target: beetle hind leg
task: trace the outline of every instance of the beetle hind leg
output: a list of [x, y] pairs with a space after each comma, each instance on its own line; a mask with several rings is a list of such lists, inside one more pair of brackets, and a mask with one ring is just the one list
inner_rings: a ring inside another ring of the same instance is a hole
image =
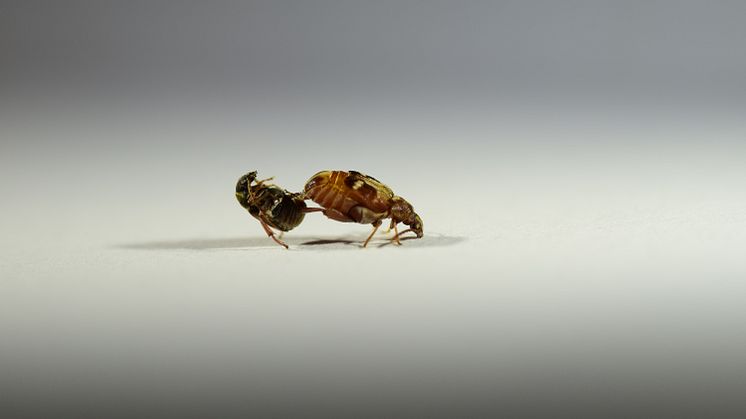
[[322, 212], [326, 210], [323, 208], [311, 207], [307, 207], [302, 209], [302, 212], [305, 213], [318, 212]]
[[274, 240], [275, 242], [284, 247], [289, 250], [289, 246], [281, 240], [275, 236], [274, 232], [272, 230], [269, 226], [263, 219], [259, 219], [259, 220], [261, 224], [268, 236]]
[[323, 213], [329, 218], [336, 221], [343, 222], [354, 222], [356, 221], [346, 215], [335, 209], [331, 208], [327, 209], [322, 209]]
[[373, 230], [363, 244], [363, 246], [361, 247], [365, 248], [380, 226], [381, 225], [381, 221], [379, 220], [374, 223], [373, 224]]

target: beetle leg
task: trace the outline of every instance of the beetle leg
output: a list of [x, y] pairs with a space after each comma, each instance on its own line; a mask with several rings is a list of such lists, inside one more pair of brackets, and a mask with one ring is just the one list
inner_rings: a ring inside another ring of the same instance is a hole
[[391, 230], [395, 228], [396, 224], [396, 223], [393, 218], [392, 218], [391, 222], [388, 227], [383, 233], [386, 234], [388, 234]]
[[414, 230], [410, 228], [410, 229], [405, 230], [396, 234], [396, 236], [391, 240], [395, 240], [400, 244], [401, 244], [399, 241], [399, 237], [408, 232], [410, 232]]
[[303, 208], [302, 212], [304, 213], [317, 212], [322, 212], [326, 210], [323, 208], [310, 208], [306, 207], [308, 208]]
[[333, 220], [343, 222], [355, 222], [355, 220], [354, 220], [337, 210], [330, 208], [331, 209], [327, 209], [323, 210], [324, 215]]
[[372, 225], [374, 226], [373, 230], [366, 240], [363, 245], [363, 248], [365, 248], [380, 226], [382, 221], [378, 220]]
[[274, 233], [268, 225], [264, 220], [265, 219], [261, 218], [259, 220], [261, 224], [268, 236], [274, 240], [274, 241], [287, 249], [289, 249], [288, 245], [286, 244], [282, 241], [277, 238]]
[[356, 205], [349, 209], [346, 215], [350, 218], [355, 222], [362, 224], [372, 224], [387, 217], [387, 213], [377, 213], [372, 210], [361, 205]]
[[266, 182], [270, 181], [274, 179], [274, 177], [270, 177], [265, 179], [256, 181], [256, 186], [260, 186], [261, 185], [265, 182]]
[[398, 232], [397, 223], [396, 224], [392, 218], [392, 223], [395, 234], [393, 238], [391, 240], [396, 243], [396, 244], [401, 245], [399, 238], [400, 233]]

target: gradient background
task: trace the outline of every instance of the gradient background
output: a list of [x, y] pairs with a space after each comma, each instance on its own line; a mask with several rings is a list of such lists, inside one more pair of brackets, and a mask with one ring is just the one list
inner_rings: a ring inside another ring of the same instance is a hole
[[[5, 417], [597, 417], [744, 417], [746, 413], [746, 119], [746, 3], [735, 1], [93, 1], [5, 1], [0, 2], [0, 409]], [[314, 214], [286, 237], [290, 252], [272, 243], [232, 196], [236, 178], [254, 168], [287, 189], [300, 190], [308, 177], [320, 169], [354, 169], [376, 176], [413, 204], [425, 222], [425, 238], [387, 247], [383, 236], [364, 251], [355, 246], [370, 232], [368, 226], [334, 223]], [[311, 245], [323, 238], [337, 243]]]

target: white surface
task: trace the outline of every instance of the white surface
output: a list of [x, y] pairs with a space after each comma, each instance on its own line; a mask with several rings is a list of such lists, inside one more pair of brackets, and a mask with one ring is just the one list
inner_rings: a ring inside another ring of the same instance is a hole
[[[83, 400], [104, 403], [124, 394], [137, 402], [236, 405], [247, 402], [280, 409], [289, 396], [298, 403], [370, 403], [396, 400], [397, 394], [436, 405], [480, 406], [496, 398], [510, 405], [546, 406], [623, 397], [659, 405], [675, 399], [682, 406], [706, 408], [713, 398], [702, 399], [702, 388], [715, 389], [720, 407], [738, 404], [744, 369], [746, 206], [743, 126], [728, 119], [691, 122], [683, 118], [662, 127], [649, 120], [629, 125], [571, 123], [522, 125], [518, 116], [498, 120], [432, 119], [431, 128], [403, 133], [404, 124], [365, 132], [352, 125], [339, 131], [319, 125], [303, 126], [308, 145], [281, 158], [282, 142], [274, 138], [251, 142], [240, 139], [264, 137], [270, 126], [188, 129], [146, 123], [124, 132], [111, 129], [109, 138], [140, 136], [135, 147], [114, 141], [96, 149], [95, 142], [76, 149], [76, 138], [105, 134], [89, 127], [64, 127], [68, 146], [55, 145], [31, 123], [17, 122], [6, 133], [38, 141], [3, 151], [3, 212], [0, 242], [0, 361], [4, 394], [51, 406]], [[292, 248], [287, 252], [265, 237], [258, 223], [236, 204], [231, 192], [236, 178], [254, 168], [288, 189], [300, 189], [308, 176], [321, 169], [357, 169], [378, 177], [411, 202], [425, 222], [425, 238], [382, 247], [383, 237], [364, 250], [355, 245], [370, 232], [367, 226], [335, 223], [315, 214], [284, 238]], [[397, 133], [415, 145], [396, 156], [371, 156], [360, 151], [365, 138]], [[146, 142], [166, 131], [181, 147]], [[354, 243], [304, 244], [312, 241], [340, 239]], [[229, 138], [226, 144], [199, 140], [206, 137]], [[353, 136], [358, 147], [339, 147]], [[460, 142], [449, 140], [460, 131]], [[329, 134], [327, 142], [312, 142]]]

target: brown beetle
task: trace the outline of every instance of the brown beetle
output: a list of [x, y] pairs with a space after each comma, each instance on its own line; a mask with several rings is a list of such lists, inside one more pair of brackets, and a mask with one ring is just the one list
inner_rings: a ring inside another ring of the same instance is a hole
[[[373, 230], [363, 244], [365, 248], [385, 218], [391, 218], [390, 228], [395, 229], [395, 236], [391, 239], [400, 245], [399, 237], [403, 234], [410, 231], [414, 232], [419, 239], [423, 236], [423, 224], [421, 219], [414, 211], [412, 205], [402, 198], [395, 195], [390, 188], [374, 178], [355, 171], [321, 171], [310, 178], [305, 186], [305, 197], [312, 200], [321, 206], [325, 215], [334, 220], [344, 222], [354, 222], [373, 225]], [[411, 227], [399, 233], [397, 226], [400, 222]]]

